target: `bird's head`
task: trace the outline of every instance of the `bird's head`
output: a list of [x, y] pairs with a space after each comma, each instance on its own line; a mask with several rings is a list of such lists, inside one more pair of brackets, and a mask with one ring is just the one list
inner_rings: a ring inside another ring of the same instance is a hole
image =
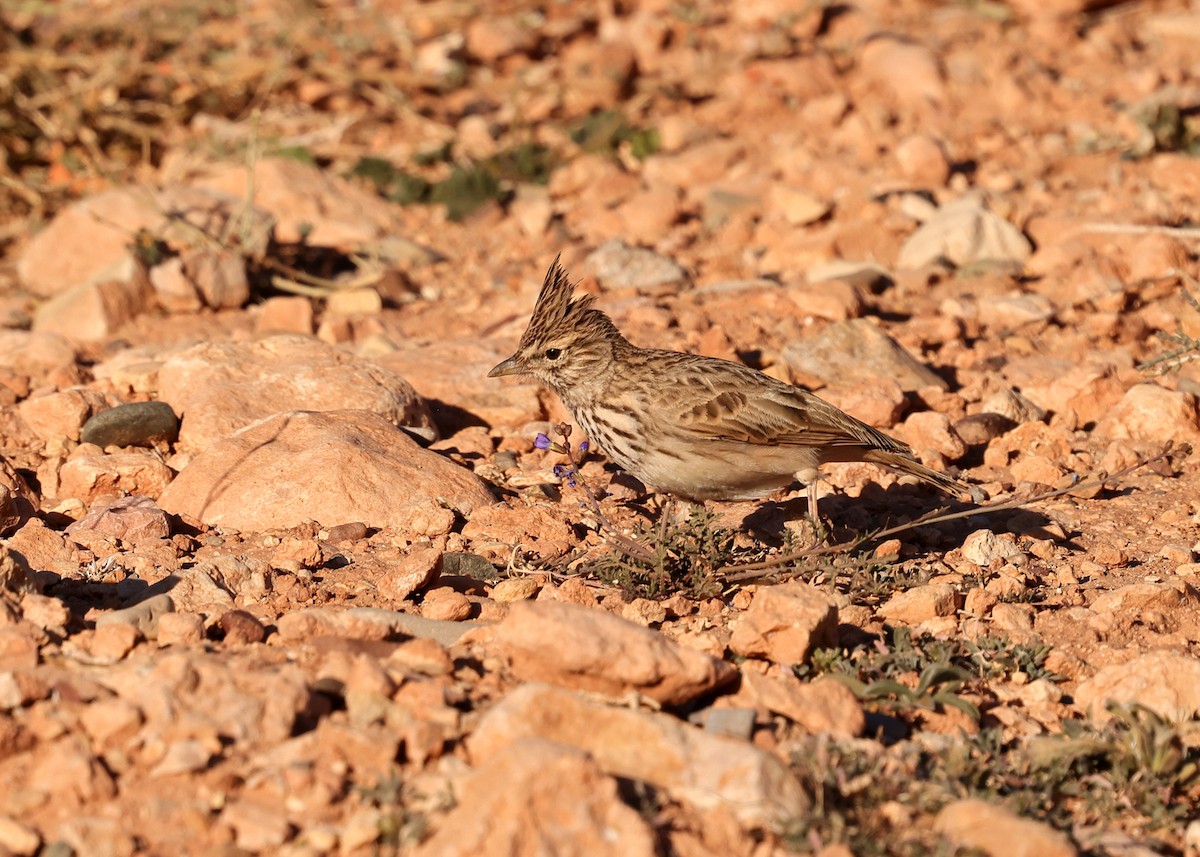
[[627, 343], [607, 315], [592, 306], [594, 298], [588, 295], [572, 299], [573, 285], [556, 257], [547, 273], [528, 326], [514, 354], [488, 372], [489, 377], [523, 374], [533, 376], [560, 394], [584, 388], [606, 375], [611, 368], [616, 350]]

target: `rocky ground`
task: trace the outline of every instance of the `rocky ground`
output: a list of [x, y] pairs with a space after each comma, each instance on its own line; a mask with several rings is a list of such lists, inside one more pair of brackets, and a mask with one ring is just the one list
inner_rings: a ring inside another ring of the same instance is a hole
[[[1199, 306], [1192, 306], [1200, 204], [1200, 8], [1181, 2], [862, 0], [858, 2], [302, 2], [6, 3], [0, 15], [0, 854], [22, 855], [233, 854], [605, 855], [1200, 854], [1200, 521]], [[545, 268], [557, 253], [633, 342], [731, 358], [800, 384], [909, 443], [927, 465], [956, 472], [994, 506], [982, 510], [865, 464], [829, 467], [821, 508], [829, 530], [817, 546], [800, 497], [664, 510], [595, 455], [564, 475], [567, 456], [534, 441], [567, 417], [554, 397], [527, 381], [485, 378], [522, 333]], [[968, 515], [904, 528], [944, 506]]]

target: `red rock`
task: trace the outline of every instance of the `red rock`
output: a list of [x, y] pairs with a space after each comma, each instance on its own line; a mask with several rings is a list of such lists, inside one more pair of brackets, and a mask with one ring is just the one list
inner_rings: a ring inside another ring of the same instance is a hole
[[195, 285], [185, 272], [182, 258], [174, 255], [150, 269], [148, 273], [149, 282], [154, 292], [155, 299], [161, 308], [171, 313], [196, 312], [204, 305]]
[[524, 680], [547, 682], [565, 687], [604, 693], [615, 696], [634, 690], [665, 705], [682, 705], [731, 681], [737, 674], [728, 664], [697, 651], [680, 646], [659, 633], [600, 610], [575, 606], [562, 601], [513, 602], [507, 617], [487, 633], [489, 650], [506, 659], [513, 674]]
[[660, 625], [666, 620], [668, 612], [665, 605], [661, 601], [638, 597], [629, 602], [622, 607], [621, 614], [622, 618], [642, 626], [647, 627], [654, 625]]
[[87, 741], [81, 742], [71, 735], [66, 735], [41, 748], [32, 761], [28, 774], [27, 786], [54, 795], [63, 805], [76, 807], [89, 801], [111, 799], [116, 795], [116, 787], [112, 777], [97, 758], [85, 748]]
[[829, 280], [817, 283], [804, 282], [788, 286], [788, 294], [804, 315], [836, 321], [841, 321], [862, 316], [864, 309], [864, 297], [862, 291], [857, 285], [839, 280]]
[[943, 73], [936, 55], [926, 45], [892, 36], [882, 35], [869, 39], [859, 52], [860, 71], [870, 81], [885, 91], [905, 106], [921, 109], [940, 106], [945, 102], [946, 96]]
[[44, 630], [49, 630], [60, 636], [66, 636], [66, 629], [71, 621], [71, 612], [65, 603], [59, 599], [38, 594], [34, 592], [26, 592], [21, 599], [20, 609], [24, 620]]
[[1017, 12], [1026, 17], [1035, 19], [1054, 18], [1068, 18], [1090, 10], [1096, 9], [1109, 5], [1108, 0], [1010, 0], [1011, 4]]
[[1013, 480], [1018, 483], [1027, 482], [1050, 486], [1055, 486], [1065, 474], [1065, 470], [1050, 458], [1040, 455], [1029, 455], [1021, 458], [1011, 464], [1009, 470]]
[[[65, 577], [78, 573], [80, 562], [79, 550], [74, 543], [68, 541], [62, 534], [48, 528], [40, 518], [33, 517], [26, 521], [7, 541], [7, 547], [12, 551], [18, 552], [27, 564], [26, 569], [53, 571]], [[6, 579], [10, 562], [15, 562], [10, 553], [0, 551], [0, 584]]]
[[554, 216], [554, 207], [547, 189], [539, 186], [519, 185], [513, 200], [509, 204], [509, 213], [516, 221], [524, 234], [531, 237], [536, 237], [544, 234]]
[[314, 519], [326, 527], [353, 521], [407, 532], [408, 523], [403, 506], [414, 497], [437, 498], [467, 514], [495, 502], [485, 484], [470, 472], [421, 447], [384, 417], [366, 410], [280, 413], [233, 433], [193, 459], [158, 500], [167, 512], [189, 515], [199, 520], [247, 531], [289, 528]]
[[142, 636], [135, 626], [123, 623], [112, 623], [98, 627], [90, 638], [85, 643], [88, 652], [98, 663], [111, 664], [124, 659], [135, 647]]
[[1110, 700], [1125, 704], [1135, 703], [1146, 706], [1165, 718], [1171, 719], [1195, 717], [1200, 711], [1200, 659], [1175, 652], [1160, 650], [1141, 655], [1125, 663], [1107, 666], [1078, 686], [1075, 696], [1075, 702], [1078, 709], [1100, 720], [1109, 719], [1104, 705]]
[[1134, 241], [1127, 254], [1129, 261], [1128, 282], [1144, 282], [1172, 276], [1190, 263], [1190, 252], [1186, 244], [1176, 237], [1164, 234], [1148, 234]]
[[35, 669], [19, 669], [0, 673], [0, 709], [10, 711], [28, 706], [38, 701], [46, 699], [51, 696], [52, 690], [51, 686], [39, 677]]
[[[39, 659], [39, 646], [44, 633], [30, 623], [17, 622], [13, 624], [0, 624], [0, 673], [6, 671], [31, 670], [37, 666]], [[17, 618], [14, 612], [6, 616], [6, 601], [0, 601], [0, 618], [7, 622], [12, 622]]]
[[546, 560], [564, 555], [575, 546], [576, 540], [569, 524], [558, 511], [541, 507], [512, 507], [498, 504], [479, 510], [463, 528], [462, 535], [473, 544], [473, 550], [490, 559], [507, 561], [514, 543], [520, 543]]
[[240, 253], [224, 249], [190, 248], [181, 255], [185, 274], [195, 286], [204, 306], [214, 309], [236, 309], [244, 305], [250, 297], [250, 286], [247, 275], [245, 258]]
[[252, 193], [254, 206], [275, 216], [275, 237], [286, 243], [305, 241], [308, 245], [351, 250], [365, 249], [371, 242], [403, 231], [403, 225], [395, 208], [380, 197], [329, 172], [292, 158], [264, 157], [256, 160], [251, 176], [243, 163], [218, 164], [192, 180], [197, 186], [230, 195], [240, 201], [246, 200]]
[[984, 453], [984, 463], [989, 466], [1006, 467], [1010, 464], [1010, 458], [1018, 454], [1033, 452], [1046, 456], [1052, 460], [1064, 460], [1072, 451], [1070, 439], [1066, 431], [1059, 426], [1049, 426], [1039, 422], [1029, 422], [1021, 425], [990, 443]]
[[40, 332], [57, 333], [75, 342], [93, 342], [103, 340], [111, 336], [149, 307], [153, 291], [143, 273], [135, 273], [127, 280], [109, 280], [77, 286], [52, 298], [40, 306], [35, 316], [33, 330]]
[[884, 378], [881, 382], [842, 386], [833, 386], [821, 389], [820, 397], [870, 425], [881, 428], [890, 428], [896, 424], [907, 405], [906, 397], [896, 381]]
[[1034, 625], [1034, 611], [1031, 605], [1023, 604], [1001, 603], [994, 604], [991, 613], [992, 624], [998, 634], [1015, 642], [1022, 643], [1032, 640]]
[[255, 321], [255, 330], [261, 333], [294, 333], [308, 335], [313, 332], [314, 320], [312, 301], [308, 297], [292, 296], [267, 298], [259, 307], [259, 313]]
[[396, 602], [405, 600], [413, 593], [426, 588], [434, 583], [440, 574], [443, 551], [437, 548], [425, 548], [412, 551], [393, 565], [389, 565], [377, 583], [380, 594], [390, 600]]
[[456, 524], [455, 513], [441, 504], [434, 497], [422, 497], [404, 504], [396, 509], [396, 519], [402, 522], [397, 530], [411, 539], [435, 539], [449, 534]]
[[0, 816], [0, 848], [17, 857], [32, 857], [38, 852], [43, 840], [36, 830], [7, 815]]
[[991, 857], [1074, 857], [1078, 853], [1067, 835], [1041, 822], [1023, 818], [1003, 806], [976, 799], [954, 801], [941, 809], [934, 822], [934, 829], [958, 847], [980, 850]]
[[767, 214], [781, 217], [792, 226], [802, 226], [814, 223], [826, 217], [832, 209], [831, 204], [806, 188], [780, 183], [773, 183], [768, 190], [766, 201]]
[[1088, 363], [1080, 365], [1068, 365], [1064, 371], [1054, 371], [1059, 364], [1053, 363], [1046, 367], [1052, 374], [1042, 382], [1027, 383], [1022, 386], [1022, 394], [1043, 410], [1059, 413], [1074, 411], [1080, 422], [1084, 424], [1092, 423], [1108, 415], [1126, 392], [1112, 365]]
[[466, 49], [473, 56], [485, 63], [490, 64], [503, 57], [516, 53], [527, 52], [536, 46], [538, 38], [537, 30], [514, 17], [502, 17], [487, 15], [473, 18], [466, 28]]
[[24, 524], [36, 511], [37, 496], [31, 491], [26, 481], [4, 458], [0, 456], [0, 537], [7, 536]]
[[132, 495], [95, 504], [87, 515], [70, 525], [66, 530], [70, 534], [85, 530], [104, 533], [126, 542], [135, 543], [144, 541], [170, 538], [170, 529], [166, 514], [147, 496]]
[[912, 626], [939, 617], [955, 616], [959, 600], [957, 593], [951, 585], [938, 583], [921, 585], [895, 594], [877, 610], [878, 615], [885, 619]]
[[825, 592], [800, 582], [758, 587], [749, 607], [734, 627], [728, 647], [740, 655], [763, 658], [785, 665], [806, 663], [815, 647], [832, 645], [836, 638], [837, 608]]
[[[250, 252], [261, 246], [266, 237], [264, 214], [246, 207], [244, 195], [232, 197], [193, 187], [171, 186], [161, 190], [138, 188], [117, 188], [84, 199], [65, 208], [28, 245], [17, 261], [18, 276], [26, 288], [42, 297], [51, 297], [76, 287], [96, 284], [112, 278], [113, 272], [132, 271], [131, 239], [140, 229], [164, 238], [174, 247], [187, 246], [196, 234], [183, 223], [174, 223], [171, 218], [178, 218], [213, 235], [220, 234], [233, 214], [242, 219], [248, 234], [259, 233], [259, 243], [247, 242], [243, 248]], [[64, 247], [87, 248], [87, 252], [63, 252]]]
[[680, 217], [680, 193], [674, 188], [656, 187], [634, 193], [614, 210], [614, 214], [621, 222], [627, 234], [638, 235], [662, 235], [668, 233]]
[[586, 752], [534, 737], [521, 739], [490, 756], [462, 785], [457, 807], [442, 819], [434, 819], [435, 833], [415, 850], [416, 857], [542, 857], [551, 853], [563, 857], [604, 857], [650, 857], [658, 853], [654, 834], [638, 813], [622, 801], [614, 778], [607, 776]]
[[944, 259], [959, 267], [978, 262], [1022, 262], [1032, 254], [1032, 245], [1018, 229], [1000, 216], [986, 209], [978, 198], [967, 196], [941, 207], [903, 243], [895, 264], [900, 269], [917, 270]]
[[761, 707], [790, 719], [811, 734], [828, 734], [840, 738], [856, 738], [861, 736], [865, 727], [865, 715], [856, 697], [845, 685], [833, 679], [823, 678], [808, 683], [802, 682], [788, 671], [764, 676], [751, 669], [744, 669], [742, 675], [743, 686]]
[[396, 424], [428, 429], [434, 426], [427, 407], [403, 377], [306, 336], [278, 335], [248, 343], [214, 342], [200, 344], [168, 358], [159, 371], [159, 398], [171, 405], [182, 418], [179, 441], [182, 448], [200, 452], [232, 432], [270, 415], [293, 410], [328, 411], [359, 408], [380, 414]]
[[158, 618], [156, 642], [161, 646], [173, 645], [192, 646], [199, 644], [204, 638], [205, 630], [203, 617], [195, 613], [166, 613]]
[[76, 498], [87, 504], [102, 496], [119, 495], [142, 495], [148, 498], [157, 498], [171, 481], [173, 474], [157, 455], [147, 451], [138, 451], [108, 454], [87, 451], [88, 446], [80, 446], [72, 457], [59, 469], [57, 493], [58, 498]]
[[1182, 580], [1172, 580], [1165, 583], [1150, 583], [1130, 584], [1101, 594], [1090, 604], [1090, 609], [1098, 613], [1110, 613], [1131, 619], [1146, 611], [1156, 611], [1172, 614], [1182, 610], [1200, 608], [1200, 595], [1194, 587]]
[[73, 388], [27, 399], [19, 404], [18, 411], [28, 426], [44, 441], [56, 441], [64, 438], [79, 441], [82, 425], [94, 414], [113, 405], [102, 393], [86, 388]]
[[1156, 384], [1146, 383], [1133, 386], [1117, 404], [1098, 423], [1094, 432], [1101, 437], [1158, 442], [1169, 440], [1194, 443], [1200, 442], [1200, 409], [1195, 396], [1189, 393], [1168, 390]]
[[405, 378], [421, 396], [426, 398], [439, 425], [448, 430], [455, 428], [453, 421], [442, 414], [447, 406], [463, 409], [491, 426], [514, 428], [546, 416], [537, 384], [526, 379], [507, 378], [493, 379], [486, 378], [488, 369], [512, 353], [512, 349], [473, 338], [430, 342], [416, 341], [404, 343], [394, 351], [377, 357], [375, 362]]
[[508, 747], [526, 738], [541, 738], [588, 751], [606, 774], [645, 781], [699, 810], [730, 810], [744, 826], [773, 826], [804, 811], [811, 802], [792, 772], [774, 755], [737, 738], [705, 732], [666, 714], [604, 705], [577, 693], [538, 684], [526, 684], [509, 693], [483, 716], [467, 743], [471, 761], [484, 764]]
[[745, 156], [746, 146], [741, 140], [714, 139], [694, 145], [678, 153], [652, 155], [643, 161], [643, 175], [646, 182], [653, 186], [674, 186], [689, 189], [707, 188], [709, 184], [727, 178], [731, 166]]
[[914, 134], [899, 142], [894, 150], [894, 155], [902, 175], [918, 187], [937, 188], [944, 186], [950, 174], [951, 166], [941, 141], [936, 137], [925, 134]]
[[932, 411], [921, 411], [911, 415], [893, 431], [897, 438], [909, 444], [915, 451], [932, 450], [952, 461], [958, 460], [966, 454], [967, 446], [955, 430], [948, 415]]
[[66, 337], [56, 333], [0, 329], [0, 365], [14, 372], [41, 380], [53, 373], [58, 373], [74, 368], [76, 359], [75, 348]]
[[541, 587], [539, 581], [531, 577], [517, 577], [500, 581], [491, 588], [490, 596], [494, 601], [504, 604], [527, 600], [535, 597]]
[[291, 829], [286, 815], [280, 812], [275, 802], [243, 796], [235, 797], [226, 804], [219, 818], [220, 822], [232, 828], [237, 847], [251, 853], [259, 853], [280, 848], [290, 837]]
[[96, 700], [81, 710], [80, 716], [81, 724], [90, 738], [97, 752], [102, 753], [117, 748], [136, 734], [144, 721], [140, 709], [127, 700], [116, 698]]
[[458, 622], [470, 618], [473, 611], [472, 603], [464, 594], [446, 586], [442, 586], [426, 592], [421, 602], [421, 614], [423, 618], [436, 621]]

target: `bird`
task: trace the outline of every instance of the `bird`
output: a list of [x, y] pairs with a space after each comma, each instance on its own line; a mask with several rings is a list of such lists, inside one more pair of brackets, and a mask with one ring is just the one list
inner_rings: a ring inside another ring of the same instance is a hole
[[950, 494], [970, 493], [960, 482], [919, 462], [907, 445], [857, 419], [806, 390], [734, 361], [669, 350], [640, 348], [628, 341], [590, 295], [574, 296], [575, 287], [557, 256], [547, 271], [528, 324], [514, 353], [490, 370], [487, 377], [530, 375], [555, 393], [584, 433], [621, 469], [638, 478], [649, 489], [692, 501], [761, 499], [800, 482], [807, 488], [808, 515], [816, 522], [819, 466], [833, 462], [874, 462], [911, 475]]

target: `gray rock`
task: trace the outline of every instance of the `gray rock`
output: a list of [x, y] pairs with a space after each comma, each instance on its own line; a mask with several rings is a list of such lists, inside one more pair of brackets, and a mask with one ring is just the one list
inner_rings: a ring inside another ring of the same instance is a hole
[[916, 269], [941, 261], [948, 262], [957, 267], [980, 262], [1023, 263], [1032, 253], [1033, 247], [1021, 231], [998, 215], [987, 210], [980, 199], [969, 196], [943, 206], [909, 237], [901, 249], [896, 264], [899, 269]]
[[786, 346], [783, 357], [794, 371], [818, 378], [826, 383], [847, 386], [889, 378], [895, 380], [904, 391], [912, 391], [932, 386], [948, 390], [948, 383], [918, 360], [897, 342], [867, 319], [853, 319], [831, 324], [820, 335]]
[[159, 617], [167, 613], [175, 612], [174, 600], [168, 594], [158, 594], [130, 606], [101, 615], [96, 621], [97, 628], [113, 624], [127, 624], [138, 628], [147, 639], [155, 639], [157, 635], [157, 626]]
[[710, 733], [726, 735], [743, 740], [750, 740], [754, 727], [756, 712], [753, 708], [707, 708], [693, 714], [687, 719], [692, 723], [701, 727]]
[[152, 446], [155, 441], [174, 442], [178, 437], [179, 419], [169, 404], [157, 401], [124, 404], [97, 413], [84, 424], [81, 433], [81, 441], [102, 447]]
[[689, 281], [687, 273], [674, 261], [651, 250], [628, 245], [623, 240], [615, 238], [604, 243], [587, 257], [584, 264], [585, 271], [594, 276], [607, 288], [632, 288], [643, 294], [655, 295], [674, 292]]

